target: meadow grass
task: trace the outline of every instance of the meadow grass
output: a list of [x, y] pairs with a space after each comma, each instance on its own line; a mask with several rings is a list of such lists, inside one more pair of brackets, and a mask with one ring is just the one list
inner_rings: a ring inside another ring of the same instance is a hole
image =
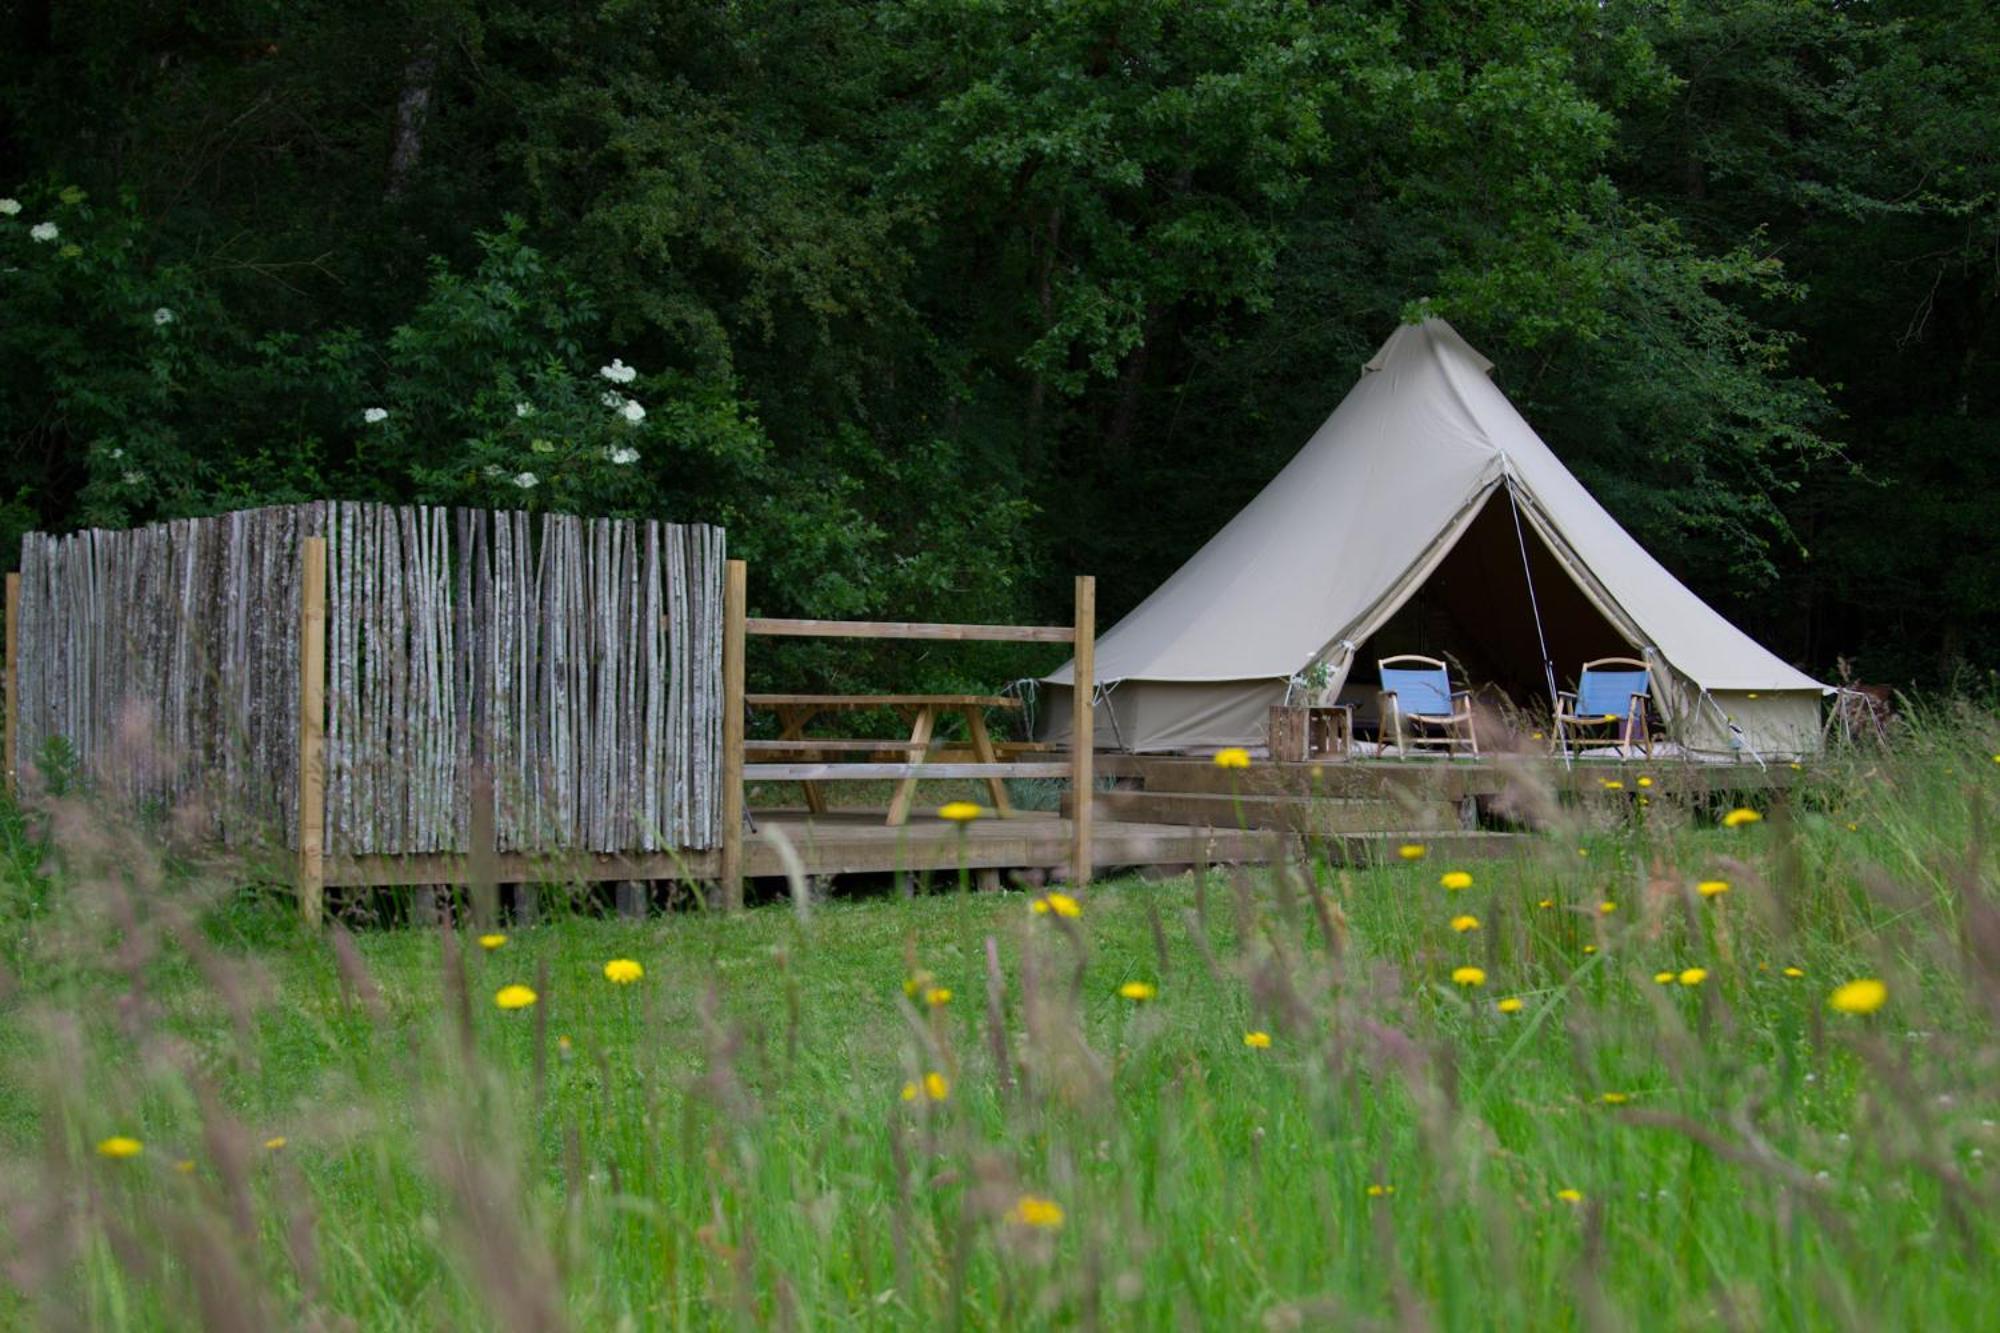
[[[1760, 821], [1735, 828], [1634, 786], [1575, 811], [1519, 858], [1448, 865], [1433, 856], [1349, 871], [1317, 864], [1095, 886], [1071, 918], [1022, 893], [774, 901], [736, 917], [686, 912], [635, 923], [574, 915], [515, 930], [489, 951], [472, 930], [377, 929], [306, 938], [283, 901], [166, 864], [143, 838], [73, 806], [31, 826], [7, 814], [0, 1042], [0, 1322], [96, 1327], [837, 1327], [1980, 1328], [1998, 1305], [2000, 898], [1985, 818], [2000, 784], [2000, 729], [1988, 713], [1963, 710], [1916, 726], [1892, 753], [1835, 756]], [[1836, 985], [1865, 976], [1885, 983], [1887, 1003], [1865, 1015], [1829, 1008]], [[536, 991], [534, 1005], [503, 1011], [494, 996], [511, 983]], [[645, 969], [627, 986], [603, 975], [621, 957]], [[142, 1144], [136, 1157], [100, 1155], [112, 1135]]]

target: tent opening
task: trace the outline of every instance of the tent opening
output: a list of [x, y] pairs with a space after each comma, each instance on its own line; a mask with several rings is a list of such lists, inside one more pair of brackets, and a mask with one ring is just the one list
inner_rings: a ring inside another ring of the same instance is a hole
[[[1341, 698], [1356, 705], [1358, 727], [1372, 735], [1379, 714], [1377, 660], [1400, 653], [1418, 653], [1454, 662], [1453, 678], [1492, 705], [1502, 696], [1516, 707], [1546, 714], [1551, 708], [1541, 646], [1544, 635], [1559, 689], [1573, 689], [1580, 663], [1602, 657], [1639, 655], [1635, 646], [1599, 612], [1533, 526], [1523, 522], [1518, 535], [1507, 490], [1496, 487], [1450, 552], [1413, 596], [1378, 630], [1360, 645]], [[1539, 608], [1541, 635], [1537, 633], [1535, 608]]]

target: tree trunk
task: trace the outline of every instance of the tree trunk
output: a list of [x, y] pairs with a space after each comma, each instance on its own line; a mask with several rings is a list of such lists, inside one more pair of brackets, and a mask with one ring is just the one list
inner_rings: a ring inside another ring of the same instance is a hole
[[400, 198], [421, 159], [424, 129], [436, 71], [436, 43], [427, 40], [411, 58], [404, 71], [402, 92], [398, 100], [396, 133], [389, 166], [389, 178], [386, 196], [392, 200]]

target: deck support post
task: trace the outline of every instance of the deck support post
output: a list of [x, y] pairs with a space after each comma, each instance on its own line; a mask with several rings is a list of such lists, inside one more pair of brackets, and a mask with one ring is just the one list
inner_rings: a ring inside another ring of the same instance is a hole
[[321, 920], [324, 885], [325, 781], [325, 720], [327, 543], [325, 537], [308, 537], [303, 540], [299, 638], [300, 689], [299, 696], [296, 889], [302, 918], [309, 928], [317, 929]]
[[722, 904], [726, 910], [740, 910], [743, 905], [744, 743], [745, 709], [745, 659], [747, 567], [743, 560], [728, 560], [725, 567], [722, 684], [721, 858], [720, 881]]
[[4, 769], [5, 792], [10, 797], [18, 797], [19, 729], [19, 679], [21, 576], [17, 571], [5, 575], [5, 680], [4, 757], [0, 757], [0, 769]]
[[1072, 765], [1071, 778], [1073, 798], [1071, 877], [1074, 885], [1088, 885], [1093, 873], [1094, 753], [1094, 669], [1095, 579], [1089, 575], [1078, 575], [1074, 587], [1074, 668], [1072, 692]]

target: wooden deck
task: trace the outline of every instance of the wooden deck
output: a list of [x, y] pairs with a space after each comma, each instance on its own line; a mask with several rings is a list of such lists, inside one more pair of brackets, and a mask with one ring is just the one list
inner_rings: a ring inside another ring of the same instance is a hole
[[[1537, 844], [1535, 836], [1478, 828], [1474, 809], [1530, 789], [1555, 802], [1669, 796], [1719, 798], [1789, 786], [1801, 776], [1787, 765], [1701, 765], [1676, 762], [1580, 763], [1569, 769], [1543, 759], [1462, 761], [1337, 761], [1315, 764], [1258, 764], [1247, 770], [1224, 770], [1205, 759], [1102, 754], [1097, 767], [1118, 789], [1099, 792], [1091, 839], [1093, 870], [1268, 862], [1299, 853], [1303, 837], [1331, 859], [1360, 864], [1393, 855], [1396, 845], [1413, 839], [1456, 856], [1508, 855]], [[743, 874], [752, 878], [782, 877], [792, 862], [806, 875], [955, 872], [961, 861], [970, 870], [1067, 872], [1074, 833], [1072, 821], [1057, 812], [1019, 812], [1013, 819], [983, 818], [962, 827], [919, 812], [903, 826], [889, 826], [882, 810], [856, 807], [813, 813], [801, 808], [756, 809], [742, 842]], [[719, 849], [683, 853], [498, 855], [474, 865], [463, 855], [328, 857], [325, 882], [332, 887], [464, 883], [476, 877], [502, 883], [717, 879], [723, 871]]]
[[[809, 876], [900, 873], [955, 873], [960, 863], [959, 826], [922, 815], [899, 827], [885, 824], [883, 810], [856, 808], [813, 814], [801, 809], [755, 810], [756, 829], [743, 840], [744, 874], [753, 879], [787, 875], [786, 846], [796, 855], [799, 869]], [[326, 872], [329, 887], [467, 883], [476, 876], [501, 883], [567, 883], [636, 880], [712, 880], [721, 872], [718, 851], [673, 853], [530, 855], [501, 853], [476, 867], [463, 855], [328, 858]], [[1300, 839], [1282, 830], [1131, 821], [1100, 816], [1093, 827], [1093, 870], [1263, 863], [1299, 853]], [[964, 865], [971, 870], [1067, 870], [1072, 822], [1051, 812], [1021, 812], [1011, 819], [981, 819], [964, 827]], [[1323, 846], [1331, 856], [1358, 862], [1393, 855], [1396, 844], [1418, 833], [1386, 831], [1337, 835]], [[1443, 830], [1420, 833], [1428, 845], [1469, 855], [1499, 855], [1521, 840], [1506, 834]]]

